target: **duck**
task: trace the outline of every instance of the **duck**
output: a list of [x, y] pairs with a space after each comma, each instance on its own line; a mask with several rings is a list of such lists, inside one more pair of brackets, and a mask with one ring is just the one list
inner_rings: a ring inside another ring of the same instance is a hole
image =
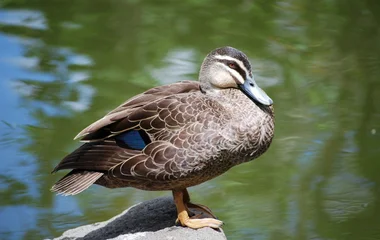
[[177, 224], [194, 229], [206, 227], [219, 228], [224, 224], [204, 205], [191, 203], [187, 188], [198, 185], [219, 176], [235, 166], [255, 159], [268, 150], [274, 135], [274, 114], [273, 101], [258, 85], [253, 76], [251, 64], [247, 56], [241, 51], [232, 47], [227, 46], [215, 49], [206, 56], [200, 68], [199, 81], [182, 81], [152, 88], [129, 99], [81, 131], [73, 140], [79, 139], [84, 143], [61, 160], [51, 173], [61, 170], [72, 170], [52, 186], [52, 191], [65, 196], [78, 194], [94, 184], [110, 188], [131, 187], [148, 191], [171, 191], [177, 212]]

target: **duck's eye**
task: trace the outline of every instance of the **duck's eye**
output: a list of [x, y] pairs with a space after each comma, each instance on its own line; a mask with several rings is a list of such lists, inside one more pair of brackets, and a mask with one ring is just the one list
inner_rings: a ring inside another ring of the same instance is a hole
[[232, 69], [236, 69], [237, 67], [235, 63], [228, 63], [228, 66]]

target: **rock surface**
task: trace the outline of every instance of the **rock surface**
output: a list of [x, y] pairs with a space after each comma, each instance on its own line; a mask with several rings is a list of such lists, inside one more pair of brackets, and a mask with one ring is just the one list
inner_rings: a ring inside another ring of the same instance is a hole
[[216, 240], [227, 239], [222, 230], [216, 230], [209, 228], [204, 228], [196, 230], [179, 226], [175, 226], [176, 214], [176, 209], [171, 197], [163, 197], [144, 202], [133, 206], [122, 213], [112, 218], [107, 221], [83, 226], [64, 232], [62, 236], [54, 239], [57, 240], [72, 240], [76, 239], [87, 240], [99, 240], [103, 239], [122, 240], [157, 240], [161, 239], [168, 240], [174, 240], [178, 239], [183, 240]]

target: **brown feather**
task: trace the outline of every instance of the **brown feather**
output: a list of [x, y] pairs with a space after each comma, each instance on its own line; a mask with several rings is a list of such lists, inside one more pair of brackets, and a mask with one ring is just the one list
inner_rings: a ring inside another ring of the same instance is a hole
[[114, 166], [138, 153], [140, 151], [125, 148], [120, 146], [113, 140], [107, 140], [98, 142], [86, 143], [81, 146], [73, 152], [67, 156], [54, 168], [53, 172], [64, 169], [80, 169], [94, 171], [107, 171]]
[[[104, 127], [120, 120], [128, 116], [137, 109], [143, 109], [143, 107], [148, 105], [155, 101], [165, 98], [169, 96], [184, 93], [195, 92], [199, 91], [200, 87], [199, 83], [194, 81], [183, 81], [165, 86], [161, 86], [153, 88], [128, 100], [99, 120], [95, 122], [81, 131], [74, 139], [83, 138], [81, 139], [85, 141], [94, 140], [100, 140], [106, 138], [103, 127]], [[98, 131], [104, 131], [100, 134], [94, 134]], [[151, 106], [150, 109], [155, 107]]]
[[75, 170], [73, 170], [70, 172], [57, 182], [51, 189], [51, 191], [58, 192], [56, 193], [61, 194], [65, 196], [78, 194], [86, 189], [98, 180], [103, 174], [104, 173], [99, 172], [81, 171]]

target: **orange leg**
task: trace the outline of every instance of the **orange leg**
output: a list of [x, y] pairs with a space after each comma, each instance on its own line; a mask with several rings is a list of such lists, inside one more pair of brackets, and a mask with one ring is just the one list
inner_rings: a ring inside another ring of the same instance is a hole
[[[185, 190], [181, 190], [179, 191], [173, 190], [173, 196], [175, 204], [177, 209], [178, 219], [182, 226], [186, 226], [195, 229], [204, 227], [219, 228], [223, 223], [222, 221], [212, 218], [191, 219], [188, 214], [188, 209], [187, 205], [190, 199], [186, 189]], [[210, 212], [209, 209], [206, 207], [208, 210], [206, 211], [203, 206], [202, 208], [197, 205], [193, 205], [200, 209], [206, 212]]]

